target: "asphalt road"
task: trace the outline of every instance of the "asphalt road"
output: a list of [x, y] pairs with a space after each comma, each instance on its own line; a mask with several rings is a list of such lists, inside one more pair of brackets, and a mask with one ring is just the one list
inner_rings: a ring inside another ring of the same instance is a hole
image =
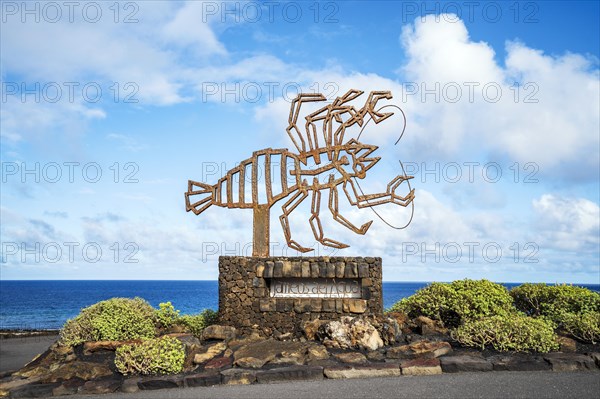
[[406, 376], [370, 379], [334, 380], [313, 381], [258, 385], [187, 388], [138, 392], [130, 394], [88, 395], [72, 395], [69, 399], [110, 399], [117, 398], [138, 399], [165, 398], [182, 399], [186, 398], [201, 399], [205, 398], [216, 399], [294, 399], [325, 398], [329, 399], [378, 398], [393, 399], [414, 398], [536, 398], [579, 399], [600, 397], [600, 372], [482, 372], [480, 373], [463, 373], [428, 376]]
[[41, 336], [22, 338], [18, 338], [0, 339], [0, 373], [8, 371], [15, 371], [21, 368], [35, 357], [35, 356], [44, 352], [58, 339], [58, 335], [51, 335], [47, 336]]

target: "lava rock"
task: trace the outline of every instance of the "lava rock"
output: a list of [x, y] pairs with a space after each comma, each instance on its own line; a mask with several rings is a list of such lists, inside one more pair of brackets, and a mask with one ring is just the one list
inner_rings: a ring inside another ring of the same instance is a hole
[[404, 361], [400, 363], [400, 367], [403, 375], [429, 375], [442, 374], [442, 369], [440, 365], [440, 360], [436, 358], [418, 358]]
[[492, 363], [482, 358], [470, 356], [461, 355], [457, 356], [445, 356], [440, 358], [441, 366], [443, 372], [469, 372], [488, 371], [492, 371], [493, 369]]
[[212, 325], [205, 328], [202, 333], [202, 339], [205, 340], [213, 339], [220, 340], [227, 340], [235, 338], [237, 332], [236, 328], [229, 326], [216, 325]]

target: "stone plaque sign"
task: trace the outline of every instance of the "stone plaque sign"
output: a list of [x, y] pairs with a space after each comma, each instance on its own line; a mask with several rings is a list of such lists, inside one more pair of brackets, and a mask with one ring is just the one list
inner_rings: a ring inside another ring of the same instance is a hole
[[369, 257], [269, 257], [264, 258], [231, 256], [219, 256], [219, 319], [221, 324], [233, 326], [245, 334], [251, 334], [257, 325], [268, 336], [273, 330], [291, 332], [297, 337], [303, 336], [303, 323], [314, 319], [327, 320], [337, 320], [344, 316], [369, 315], [381, 315], [383, 311], [381, 258]]
[[270, 286], [270, 297], [277, 298], [361, 298], [361, 285], [359, 279], [349, 279], [305, 278], [301, 279], [295, 278], [283, 278], [279, 279], [272, 279]]

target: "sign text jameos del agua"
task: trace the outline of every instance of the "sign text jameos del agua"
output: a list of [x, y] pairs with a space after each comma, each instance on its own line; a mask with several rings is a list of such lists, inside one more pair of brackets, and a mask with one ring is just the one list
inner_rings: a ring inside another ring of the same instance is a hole
[[270, 297], [294, 297], [317, 298], [361, 298], [361, 287], [358, 279], [343, 279], [339, 280], [333, 279], [272, 279], [270, 287]]

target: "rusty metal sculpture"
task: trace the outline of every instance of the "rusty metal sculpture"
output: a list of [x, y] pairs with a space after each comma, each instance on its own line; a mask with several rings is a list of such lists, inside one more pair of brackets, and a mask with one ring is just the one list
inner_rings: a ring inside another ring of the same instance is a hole
[[[286, 149], [273, 149], [269, 148], [254, 152], [251, 158], [245, 160], [231, 170], [214, 185], [190, 180], [185, 194], [186, 211], [191, 211], [198, 215], [212, 205], [230, 208], [253, 208], [253, 256], [264, 257], [269, 256], [269, 234], [270, 208], [279, 201], [291, 195], [283, 205], [280, 220], [288, 247], [301, 252], [312, 251], [293, 240], [288, 218], [292, 211], [312, 193], [311, 215], [309, 220], [315, 239], [323, 245], [336, 248], [345, 248], [349, 246], [324, 236], [320, 218], [321, 191], [329, 190], [328, 206], [334, 220], [358, 234], [365, 234], [371, 225], [372, 220], [357, 227], [339, 213], [338, 198], [338, 188], [341, 186], [350, 204], [362, 208], [391, 203], [406, 207], [414, 198], [414, 188], [404, 197], [395, 192], [401, 184], [413, 176], [398, 175], [389, 182], [386, 192], [364, 195], [356, 179], [363, 179], [368, 171], [379, 161], [381, 157], [368, 157], [379, 147], [361, 143], [356, 139], [344, 140], [346, 129], [354, 125], [364, 126], [367, 115], [377, 124], [392, 116], [392, 112], [385, 113], [375, 109], [380, 98], [391, 99], [392, 95], [387, 91], [377, 91], [371, 92], [363, 107], [358, 109], [348, 104], [364, 93], [359, 90], [350, 90], [345, 95], [338, 97], [331, 103], [306, 116], [305, 135], [301, 131], [297, 124], [302, 103], [327, 101], [322, 94], [300, 94], [292, 101], [287, 132], [299, 153], [293, 153]], [[281, 187], [274, 192], [271, 173], [271, 165], [274, 158], [279, 158]], [[264, 170], [264, 187], [258, 183], [259, 168]], [[263, 188], [266, 199], [259, 200], [259, 192]], [[246, 192], [248, 175], [250, 175], [250, 192]], [[322, 132], [318, 131], [316, 122], [322, 122]], [[312, 177], [312, 184], [305, 180]], [[321, 182], [318, 177], [325, 177]]]

